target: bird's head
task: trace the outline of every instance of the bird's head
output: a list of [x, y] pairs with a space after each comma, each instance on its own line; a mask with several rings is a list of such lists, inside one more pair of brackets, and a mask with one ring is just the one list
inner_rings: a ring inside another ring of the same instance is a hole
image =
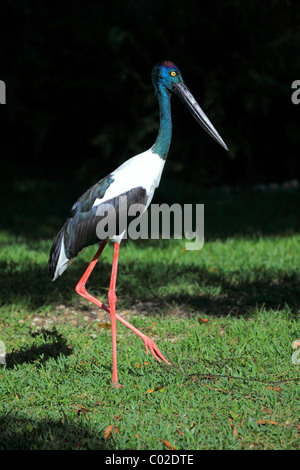
[[180, 70], [178, 68], [173, 62], [168, 61], [164, 61], [155, 65], [152, 72], [152, 81], [156, 92], [160, 92], [158, 91], [164, 89], [168, 92], [174, 92], [176, 84], [183, 81]]
[[180, 70], [173, 62], [168, 61], [164, 61], [155, 65], [152, 72], [152, 80], [157, 96], [164, 92], [168, 95], [175, 93], [182, 101], [189, 110], [199, 124], [203, 127], [206, 132], [224, 148], [228, 150], [227, 146], [197, 102], [183, 80]]

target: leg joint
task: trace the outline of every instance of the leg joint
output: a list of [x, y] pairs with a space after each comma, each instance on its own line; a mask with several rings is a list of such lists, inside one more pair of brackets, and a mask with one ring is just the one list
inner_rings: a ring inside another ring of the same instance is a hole
[[82, 296], [84, 296], [86, 293], [85, 285], [80, 283], [80, 282], [76, 285], [75, 289], [76, 293], [77, 293]]

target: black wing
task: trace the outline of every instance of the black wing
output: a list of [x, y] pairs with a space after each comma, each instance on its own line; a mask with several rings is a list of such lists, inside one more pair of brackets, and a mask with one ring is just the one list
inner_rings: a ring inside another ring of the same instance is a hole
[[[119, 227], [118, 222], [120, 217], [120, 213], [125, 209], [122, 206], [122, 196], [126, 198], [127, 211], [132, 204], [141, 204], [146, 206], [147, 200], [147, 195], [146, 190], [142, 187], [133, 188], [131, 190], [104, 202], [101, 206], [101, 212], [98, 206], [93, 206], [94, 201], [99, 195], [95, 188], [96, 184], [82, 196], [73, 206], [69, 217], [58, 234], [51, 248], [49, 260], [49, 272], [52, 280], [56, 270], [61, 248], [62, 240], [64, 238], [64, 249], [66, 257], [70, 260], [76, 257], [80, 251], [89, 246], [95, 244], [104, 239], [97, 236], [97, 226], [104, 218], [116, 217], [116, 224], [111, 226], [115, 229], [111, 232], [108, 232], [106, 238], [109, 238], [115, 235], [119, 235]], [[127, 213], [125, 221], [128, 220]], [[92, 193], [94, 197], [92, 201]]]

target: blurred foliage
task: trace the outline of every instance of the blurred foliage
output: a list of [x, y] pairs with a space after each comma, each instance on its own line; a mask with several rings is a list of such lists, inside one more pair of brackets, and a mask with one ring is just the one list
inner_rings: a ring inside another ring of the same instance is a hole
[[179, 66], [187, 84], [229, 147], [230, 152], [226, 152], [206, 135], [175, 97], [173, 101], [173, 139], [165, 174], [170, 178], [208, 187], [223, 184], [237, 185], [286, 180], [299, 177], [299, 106], [293, 105], [291, 83], [299, 77], [300, 13], [296, 0], [274, 0], [245, 2], [236, 0], [213, 0], [209, 2], [168, 0], [114, 0], [110, 1], [82, 0], [51, 2], [44, 0], [1, 0], [0, 79], [5, 81], [7, 89], [7, 105], [1, 107], [1, 179], [31, 177], [62, 182], [69, 178], [87, 187], [133, 155], [147, 149], [153, 144], [158, 127], [158, 108], [151, 81], [151, 69], [159, 60], [172, 60]]

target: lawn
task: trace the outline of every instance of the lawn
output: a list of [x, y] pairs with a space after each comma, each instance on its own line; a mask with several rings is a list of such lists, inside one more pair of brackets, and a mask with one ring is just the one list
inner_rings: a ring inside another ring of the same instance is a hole
[[[6, 347], [6, 364], [0, 365], [0, 449], [142, 449], [146, 450], [245, 449], [299, 449], [300, 439], [300, 374], [299, 365], [292, 362], [292, 343], [299, 338], [300, 272], [299, 191], [232, 191], [228, 188], [200, 192], [190, 189], [188, 202], [205, 203], [205, 243], [200, 251], [185, 251], [185, 240], [128, 241], [121, 245], [117, 286], [118, 312], [153, 339], [163, 353], [172, 362], [170, 366], [158, 362], [145, 352], [143, 342], [123, 325], [117, 324], [118, 369], [119, 380], [125, 386], [117, 390], [111, 386], [112, 358], [109, 316], [75, 294], [74, 287], [95, 251], [95, 247], [88, 248], [54, 284], [48, 279], [47, 262], [51, 243], [73, 201], [67, 193], [63, 204], [58, 201], [57, 187], [51, 184], [27, 182], [13, 186], [14, 198], [9, 199], [9, 187], [2, 186], [2, 200], [12, 201], [3, 212], [0, 234], [1, 307], [0, 336]], [[113, 250], [108, 244], [88, 284], [88, 290], [106, 302]], [[184, 188], [173, 188], [170, 182], [157, 195], [167, 202], [183, 202]]]

